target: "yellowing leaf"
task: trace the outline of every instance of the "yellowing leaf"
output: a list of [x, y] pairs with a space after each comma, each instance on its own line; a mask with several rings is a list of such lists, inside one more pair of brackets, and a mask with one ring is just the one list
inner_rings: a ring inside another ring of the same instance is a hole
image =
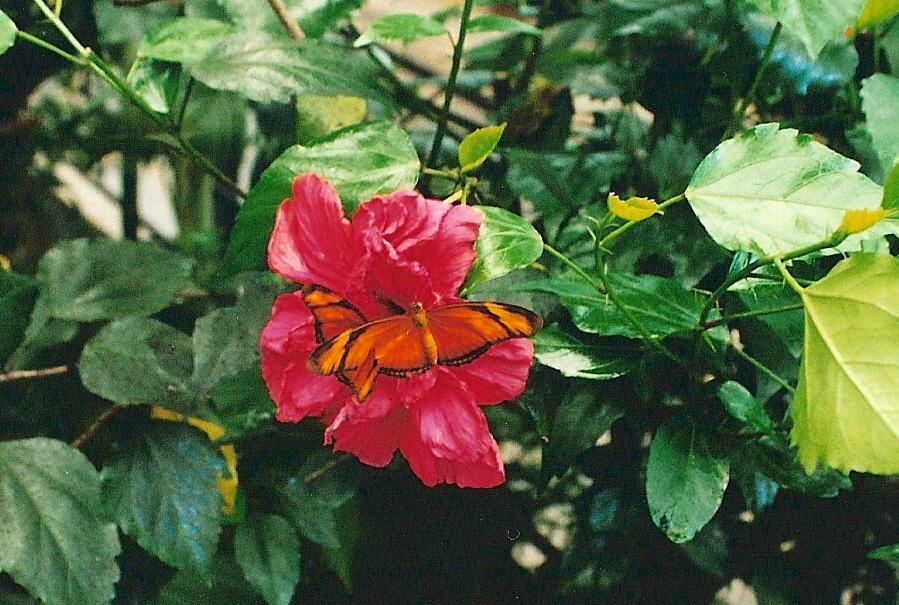
[[856, 22], [856, 28], [861, 29], [873, 26], [884, 22], [899, 14], [899, 0], [868, 0], [861, 12]]
[[184, 421], [206, 433], [211, 441], [216, 441], [225, 435], [226, 429], [218, 424], [195, 417], [187, 417], [184, 415], [158, 406], [154, 406], [151, 411], [151, 417], [157, 419], [173, 421]]
[[884, 254], [857, 254], [838, 264], [826, 277], [802, 292], [805, 309], [805, 331], [804, 354], [799, 381], [791, 410], [794, 423], [790, 438], [798, 448], [800, 461], [809, 473], [821, 462], [844, 472], [852, 470], [882, 474], [899, 474], [899, 259]]
[[506, 123], [498, 125], [483, 127], [472, 132], [461, 141], [458, 148], [458, 157], [461, 168], [461, 172], [466, 173], [471, 171], [482, 165], [494, 150], [506, 128]]
[[881, 208], [872, 210], [864, 209], [846, 211], [842, 222], [837, 231], [839, 231], [851, 234], [859, 233], [866, 230], [878, 222], [886, 216], [886, 211]]
[[610, 192], [607, 201], [610, 212], [620, 218], [630, 221], [639, 221], [661, 212], [658, 209], [658, 204], [652, 199], [641, 197], [632, 197], [626, 200], [622, 200], [614, 192]]

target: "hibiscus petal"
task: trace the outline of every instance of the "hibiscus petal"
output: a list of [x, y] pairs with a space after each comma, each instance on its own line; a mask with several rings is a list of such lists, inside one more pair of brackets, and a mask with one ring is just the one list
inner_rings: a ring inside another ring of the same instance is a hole
[[493, 487], [502, 483], [506, 478], [497, 445], [490, 432], [485, 417], [466, 388], [451, 374], [445, 372], [440, 375], [434, 388], [415, 404], [410, 407], [410, 418], [400, 438], [399, 447], [415, 473], [428, 487], [440, 483], [453, 483], [463, 487]]
[[336, 192], [329, 182], [313, 174], [309, 173], [297, 177], [293, 182], [292, 197], [282, 202], [278, 209], [274, 228], [268, 247], [268, 262], [272, 271], [288, 279], [301, 283], [315, 283], [344, 294], [360, 269], [361, 251], [354, 241], [351, 224], [344, 218], [342, 206]]
[[469, 389], [478, 405], [488, 405], [500, 403], [517, 398], [524, 391], [534, 355], [534, 348], [530, 340], [523, 338], [517, 338], [497, 344], [468, 364], [447, 368], [451, 373]]
[[377, 467], [383, 467], [390, 463], [398, 446], [400, 436], [408, 422], [408, 412], [402, 405], [398, 405], [396, 389], [391, 385], [380, 385], [365, 403], [348, 402], [325, 432], [325, 443], [334, 442], [334, 451], [345, 451], [355, 455], [361, 462]]

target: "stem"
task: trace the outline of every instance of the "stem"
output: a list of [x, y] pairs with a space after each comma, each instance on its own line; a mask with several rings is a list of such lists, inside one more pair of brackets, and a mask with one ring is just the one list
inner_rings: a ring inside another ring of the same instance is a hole
[[454, 47], [451, 69], [445, 93], [442, 111], [428, 159], [425, 165], [429, 167], [437, 160], [445, 133], [452, 100], [455, 91], [456, 81], [460, 67], [466, 34], [473, 6], [474, 0], [464, 0], [464, 5], [462, 11], [458, 39]]
[[135, 156], [131, 153], [125, 152], [122, 157], [122, 196], [121, 201], [123, 238], [130, 240], [134, 240], [137, 236], [138, 219], [137, 200], [137, 162]]
[[561, 261], [570, 268], [577, 274], [587, 283], [600, 292], [604, 292], [604, 288], [601, 282], [597, 281], [589, 275], [575, 263], [565, 255], [548, 244], [544, 243], [544, 250]]
[[779, 307], [749, 311], [732, 314], [718, 319], [705, 322], [701, 326], [704, 331], [730, 322], [734, 320], [765, 315], [781, 313], [801, 309], [805, 307], [802, 303], [795, 303]]
[[89, 426], [70, 443], [72, 447], [77, 449], [81, 447], [99, 431], [119, 410], [119, 406], [112, 405], [97, 417], [93, 423]]
[[16, 33], [20, 38], [47, 50], [75, 64], [82, 65], [82, 66], [87, 65], [87, 61], [82, 58], [71, 54], [46, 41], [31, 34], [17, 29]]
[[184, 94], [176, 122], [175, 123], [179, 133], [183, 127], [183, 123], [189, 101], [194, 85], [195, 81], [193, 77], [189, 77], [188, 81], [186, 85]]
[[48, 6], [43, 0], [33, 0], [38, 7], [48, 19], [77, 51], [79, 55], [86, 58], [90, 51], [80, 43], [74, 35], [62, 21], [59, 16], [52, 10]]
[[309, 483], [322, 475], [329, 470], [350, 459], [351, 455], [344, 453], [337, 453], [332, 459], [305, 475], [303, 479], [303, 483]]
[[69, 371], [69, 367], [65, 365], [39, 369], [27, 370], [16, 370], [0, 374], [0, 383], [33, 378], [44, 377], [63, 374]]
[[[628, 221], [611, 232], [601, 239], [597, 244], [598, 247], [605, 248], [607, 244], [626, 232], [638, 223], [645, 219]], [[682, 193], [659, 204], [658, 210], [662, 210], [685, 199], [685, 193]]]
[[803, 291], [803, 289], [789, 272], [783, 262], [780, 258], [775, 258], [773, 262], [784, 278], [787, 284], [796, 292], [801, 295]]
[[268, 0], [269, 4], [281, 23], [292, 39], [298, 41], [304, 38], [304, 33], [292, 16], [289, 9], [284, 2], [284, 0]]
[[788, 382], [762, 363], [741, 349], [736, 347], [732, 347], [734, 352], [760, 371], [768, 376], [792, 395], [795, 394], [795, 390]]
[[722, 140], [729, 137], [735, 123], [739, 129], [739, 122], [747, 106], [751, 104], [753, 100], [769, 63], [772, 54], [782, 30], [782, 23], [778, 21], [775, 26], [765, 48], [758, 68], [749, 89], [744, 97], [737, 101], [731, 120], [731, 127], [726, 130]]

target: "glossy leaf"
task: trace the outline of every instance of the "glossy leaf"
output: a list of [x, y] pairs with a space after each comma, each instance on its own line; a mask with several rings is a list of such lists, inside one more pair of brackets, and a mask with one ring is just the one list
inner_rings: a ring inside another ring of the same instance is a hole
[[899, 474], [899, 320], [899, 260], [888, 255], [857, 254], [839, 263], [824, 279], [804, 289], [802, 295], [806, 311], [804, 353], [799, 382], [791, 407], [794, 424], [790, 438], [798, 448], [800, 461], [809, 472], [820, 462], [844, 472], [852, 470], [883, 474]]
[[613, 347], [587, 343], [565, 332], [556, 324], [543, 329], [534, 336], [535, 357], [542, 364], [560, 371], [563, 376], [596, 380], [608, 380], [625, 374], [634, 368], [636, 361], [632, 352]]
[[462, 173], [467, 173], [481, 166], [495, 149], [506, 127], [506, 123], [498, 125], [483, 127], [472, 132], [459, 143], [458, 152], [458, 158]]
[[179, 17], [160, 24], [147, 31], [137, 51], [138, 57], [143, 57], [178, 63], [189, 64], [203, 60], [212, 49], [235, 31], [234, 27], [219, 20], [196, 17]]
[[298, 174], [313, 172], [329, 180], [339, 193], [349, 215], [358, 204], [374, 195], [414, 186], [418, 179], [420, 164], [416, 151], [407, 134], [399, 127], [389, 122], [376, 122], [348, 127], [307, 146], [296, 145], [289, 148], [265, 170], [240, 209], [235, 227], [232, 231], [225, 260], [225, 273], [232, 275], [244, 270], [264, 269], [266, 248], [274, 223], [277, 206], [290, 195], [292, 181]]
[[254, 31], [234, 33], [213, 48], [209, 54], [190, 66], [192, 76], [212, 88], [237, 92], [252, 100], [264, 102], [287, 102], [292, 96], [300, 94], [340, 95], [344, 94], [366, 98], [385, 99], [377, 81], [375, 65], [367, 56], [349, 51], [341, 47], [309, 40], [298, 42]]
[[93, 393], [121, 405], [165, 404], [183, 394], [192, 366], [191, 339], [176, 329], [153, 319], [145, 318], [128, 318], [110, 323], [99, 331], [84, 347], [78, 365], [83, 386]]
[[470, 19], [467, 32], [496, 32], [514, 34], [521, 34], [538, 37], [543, 35], [542, 30], [534, 26], [520, 20], [493, 14], [482, 14], [474, 17]]
[[[816, 243], [830, 236], [838, 227], [846, 210], [879, 208], [882, 193], [880, 186], [858, 172], [858, 163], [842, 156], [792, 129], [778, 130], [778, 124], [763, 124], [722, 143], [706, 157], [697, 169], [686, 192], [689, 202], [702, 224], [717, 243], [731, 250], [744, 250], [763, 255], [780, 254]], [[882, 224], [865, 233], [848, 238], [838, 250], [858, 249], [860, 240], [890, 232], [892, 228]], [[834, 253], [837, 249], [828, 249], [822, 253]]]
[[875, 74], [862, 81], [861, 95], [862, 99], [862, 106], [866, 115], [866, 127], [872, 138], [874, 148], [878, 155], [885, 173], [890, 170], [899, 155], [899, 101], [899, 77], [882, 74]]
[[2, 11], [0, 11], [0, 55], [6, 52], [15, 42], [17, 32], [17, 28], [14, 22]]
[[383, 16], [375, 20], [361, 36], [354, 42], [354, 46], [359, 47], [374, 43], [379, 43], [390, 41], [411, 42], [422, 38], [446, 34], [447, 32], [443, 24], [429, 17], [412, 13], [397, 13]]
[[783, 23], [784, 27], [803, 42], [810, 56], [814, 59], [827, 42], [842, 35], [847, 27], [854, 24], [864, 4], [864, 0], [751, 0], [760, 10]]
[[465, 287], [469, 288], [481, 282], [499, 277], [517, 269], [527, 267], [543, 254], [543, 242], [541, 236], [532, 225], [517, 215], [500, 208], [477, 205], [476, 209], [485, 215], [475, 245], [477, 257], [467, 278]]
[[774, 424], [764, 407], [745, 387], [734, 381], [727, 381], [720, 386], [717, 392], [717, 396], [731, 415], [745, 424], [752, 430], [770, 435], [774, 434]]
[[148, 243], [127, 241], [77, 239], [59, 243], [45, 254], [38, 264], [37, 278], [41, 286], [41, 296], [51, 317], [84, 322], [127, 317], [131, 315], [150, 315], [168, 306], [175, 300], [177, 291], [194, 287], [190, 278], [192, 261]]
[[729, 480], [729, 460], [716, 450], [705, 431], [688, 415], [681, 413], [673, 416], [660, 426], [651, 444], [646, 474], [646, 487], [648, 504], [653, 521], [674, 543], [688, 542], [710, 521], [719, 507]]
[[180, 569], [189, 569], [205, 576], [210, 573], [210, 565], [217, 546], [221, 527], [221, 499], [215, 477], [223, 471], [224, 465], [218, 451], [203, 433], [185, 424], [165, 422], [153, 422], [146, 425], [114, 455], [102, 472], [102, 491], [105, 504], [123, 532], [135, 539], [142, 547], [168, 564]]
[[115, 558], [120, 550], [118, 536], [114, 525], [103, 518], [100, 502], [100, 481], [98, 473], [83, 454], [62, 442], [45, 438], [0, 442], [0, 570], [8, 573], [13, 580], [48, 605], [101, 605], [111, 602], [120, 573]]
[[259, 515], [250, 517], [245, 523], [238, 526], [235, 536], [235, 555], [246, 579], [265, 599], [269, 605], [289, 605], [299, 578], [300, 566], [300, 544], [293, 529], [286, 519], [277, 515]]
[[612, 401], [607, 401], [591, 387], [589, 382], [576, 385], [566, 393], [556, 413], [549, 439], [544, 450], [543, 473], [545, 477], [561, 474], [575, 461], [580, 454], [594, 445], [599, 437], [608, 430], [615, 421], [624, 415], [624, 410]]

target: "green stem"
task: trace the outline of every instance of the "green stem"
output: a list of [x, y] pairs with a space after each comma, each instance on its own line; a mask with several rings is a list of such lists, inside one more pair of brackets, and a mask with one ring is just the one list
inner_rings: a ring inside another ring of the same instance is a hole
[[791, 394], [795, 394], [795, 390], [788, 382], [762, 363], [741, 349], [733, 346], [732, 350], [757, 369], [768, 376]]
[[565, 264], [584, 280], [587, 283], [600, 292], [604, 292], [604, 288], [601, 282], [597, 281], [588, 274], [580, 267], [565, 255], [548, 244], [544, 243], [544, 250]]
[[90, 50], [83, 46], [74, 35], [62, 21], [58, 15], [42, 0], [33, 0], [34, 2], [47, 18], [77, 51], [79, 55], [86, 58]]
[[194, 78], [190, 76], [186, 85], [184, 94], [176, 122], [175, 123], [179, 133], [182, 129], [184, 119], [186, 111], [195, 82]]
[[799, 285], [793, 276], [789, 272], [783, 262], [780, 258], [775, 258], [773, 262], [787, 283], [796, 293], [801, 295], [803, 291], [803, 287]]
[[[602, 239], [596, 243], [599, 248], [604, 248], [611, 242], [643, 220], [645, 219], [629, 221], [620, 226], [602, 238]], [[662, 210], [685, 199], [685, 193], [682, 193], [659, 204], [658, 210]]]
[[87, 61], [81, 58], [71, 54], [44, 40], [24, 31], [18, 30], [16, 33], [20, 38], [47, 50], [75, 64], [82, 65], [82, 66], [87, 65]]
[[425, 165], [429, 167], [437, 160], [446, 130], [452, 99], [455, 91], [456, 81], [461, 64], [465, 38], [473, 6], [474, 0], [465, 0], [462, 11], [458, 39], [454, 48], [451, 69], [444, 96], [443, 108], [429, 155]]
[[742, 312], [733, 314], [714, 320], [708, 321], [702, 324], [702, 329], [707, 330], [730, 322], [734, 320], [740, 319], [780, 313], [801, 309], [805, 306], [801, 303], [795, 303], [778, 307]]
[[738, 101], [734, 110], [731, 121], [731, 127], [726, 130], [722, 140], [728, 138], [733, 131], [734, 125], [739, 126], [740, 120], [747, 106], [752, 103], [771, 58], [774, 49], [782, 31], [782, 23], [778, 21], [775, 26], [763, 53], [760, 63], [750, 87], [745, 96]]

